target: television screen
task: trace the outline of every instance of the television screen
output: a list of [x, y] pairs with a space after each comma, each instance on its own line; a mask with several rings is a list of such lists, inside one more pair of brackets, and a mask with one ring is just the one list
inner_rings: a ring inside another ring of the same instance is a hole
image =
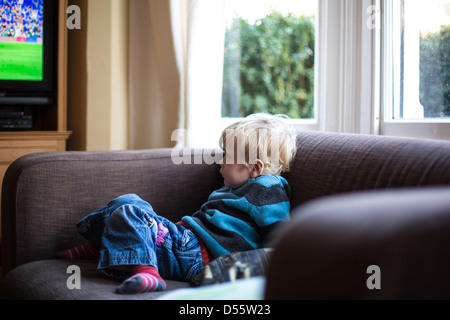
[[17, 81], [42, 81], [44, 77], [44, 0], [0, 0], [0, 80]]

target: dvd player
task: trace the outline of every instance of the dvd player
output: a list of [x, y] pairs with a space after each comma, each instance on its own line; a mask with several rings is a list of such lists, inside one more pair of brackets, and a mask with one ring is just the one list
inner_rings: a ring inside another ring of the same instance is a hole
[[53, 101], [54, 100], [50, 97], [46, 97], [42, 96], [43, 97], [34, 96], [36, 97], [18, 96], [0, 96], [0, 105], [17, 106], [17, 105], [34, 106], [42, 106], [51, 105]]
[[0, 131], [19, 130], [28, 130], [32, 129], [32, 116], [25, 115], [23, 112], [0, 112]]

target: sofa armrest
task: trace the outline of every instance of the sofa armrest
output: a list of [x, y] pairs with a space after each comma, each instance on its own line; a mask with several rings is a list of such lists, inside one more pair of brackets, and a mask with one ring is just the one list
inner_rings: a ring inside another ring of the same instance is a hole
[[291, 223], [281, 232], [270, 263], [267, 277], [266, 298], [272, 299], [450, 299], [450, 187], [355, 193], [318, 199], [297, 209], [293, 215]]
[[[223, 183], [217, 165], [197, 164], [175, 164], [171, 157], [172, 149], [158, 149], [156, 150], [88, 152], [71, 152], [37, 153], [24, 156], [15, 161], [8, 169], [4, 178], [2, 190], [2, 206], [3, 270], [4, 274], [18, 265], [37, 260], [53, 258], [55, 252], [78, 244], [84, 241], [77, 233], [75, 223], [84, 216], [105, 205], [114, 198], [122, 194], [135, 193], [145, 200], [151, 203], [157, 213], [175, 222], [184, 215], [194, 213], [206, 200], [211, 191], [220, 187]], [[203, 151], [197, 149], [193, 154]]]

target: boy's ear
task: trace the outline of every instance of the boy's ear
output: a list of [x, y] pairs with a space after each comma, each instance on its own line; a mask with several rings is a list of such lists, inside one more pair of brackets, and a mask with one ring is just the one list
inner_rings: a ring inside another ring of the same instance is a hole
[[261, 175], [264, 168], [264, 163], [259, 159], [257, 159], [256, 162], [257, 163], [253, 165], [253, 168], [251, 173], [251, 177], [255, 178]]

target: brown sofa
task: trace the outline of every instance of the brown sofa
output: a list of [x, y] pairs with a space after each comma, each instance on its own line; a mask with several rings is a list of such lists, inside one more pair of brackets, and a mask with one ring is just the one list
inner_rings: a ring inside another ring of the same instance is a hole
[[[270, 299], [293, 299], [450, 298], [450, 142], [374, 136], [303, 131], [298, 134], [298, 151], [293, 168], [286, 176], [292, 190], [292, 221], [284, 228], [276, 232], [277, 240], [267, 271], [264, 297]], [[77, 233], [74, 222], [121, 194], [134, 192], [151, 203], [157, 213], [177, 222], [184, 215], [195, 212], [207, 198], [210, 192], [223, 184], [217, 166], [205, 164], [173, 164], [170, 149], [134, 151], [37, 153], [22, 157], [11, 165], [4, 178], [2, 194], [3, 279], [0, 284], [1, 299], [154, 299], [165, 292], [119, 296], [113, 292], [120, 280], [105, 277], [97, 271], [95, 261], [76, 261], [81, 271], [81, 289], [69, 290], [67, 286], [67, 267], [75, 262], [54, 259], [55, 252], [84, 242]], [[187, 283], [167, 281], [168, 290], [189, 287]], [[368, 289], [376, 281], [381, 288]]]

